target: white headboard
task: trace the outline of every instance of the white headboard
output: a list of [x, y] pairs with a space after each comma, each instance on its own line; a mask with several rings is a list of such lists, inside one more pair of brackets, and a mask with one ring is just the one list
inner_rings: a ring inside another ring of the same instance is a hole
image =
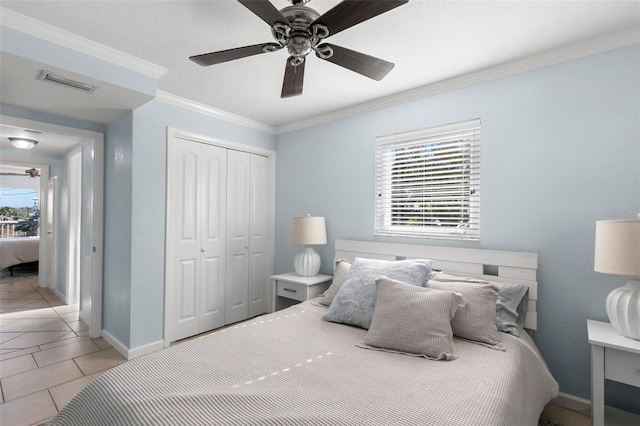
[[537, 264], [537, 253], [503, 251], [435, 246], [347, 240], [335, 240], [335, 259], [345, 258], [352, 263], [356, 257], [390, 260], [399, 260], [420, 258], [433, 260], [432, 269], [439, 270], [455, 275], [480, 278], [491, 281], [519, 283], [529, 287], [529, 298], [528, 311], [525, 320], [525, 328], [535, 330], [537, 326], [536, 304], [537, 300], [537, 282], [536, 278]]

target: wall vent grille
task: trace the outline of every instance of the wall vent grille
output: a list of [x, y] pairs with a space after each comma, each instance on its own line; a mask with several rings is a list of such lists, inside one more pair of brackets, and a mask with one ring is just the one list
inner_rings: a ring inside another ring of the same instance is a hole
[[51, 72], [42, 69], [37, 78], [39, 80], [56, 84], [62, 86], [75, 89], [87, 93], [92, 93], [99, 87], [93, 85], [62, 77]]

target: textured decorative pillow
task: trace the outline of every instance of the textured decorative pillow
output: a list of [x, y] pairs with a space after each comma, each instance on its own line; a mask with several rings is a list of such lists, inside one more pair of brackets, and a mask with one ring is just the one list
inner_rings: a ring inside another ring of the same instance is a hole
[[464, 282], [437, 282], [432, 280], [427, 283], [427, 288], [452, 291], [461, 294], [467, 304], [458, 310], [451, 322], [451, 326], [454, 335], [498, 350], [506, 350], [502, 343], [495, 323], [496, 313], [497, 288], [491, 284], [480, 284]]
[[332, 302], [335, 296], [341, 287], [344, 282], [351, 267], [351, 264], [345, 259], [340, 259], [335, 262], [334, 267], [334, 273], [332, 283], [328, 289], [325, 292], [322, 298], [319, 303], [328, 307]]
[[524, 325], [526, 314], [528, 307], [528, 287], [522, 284], [510, 283], [501, 283], [483, 280], [475, 278], [453, 276], [442, 272], [438, 272], [432, 275], [431, 280], [442, 282], [460, 281], [473, 283], [486, 284], [494, 284], [498, 289], [498, 298], [496, 302], [496, 325], [499, 331], [505, 332], [513, 335], [519, 337]]
[[409, 260], [396, 261], [356, 258], [349, 271], [346, 279], [322, 319], [326, 321], [341, 323], [367, 329], [370, 325], [376, 301], [376, 288], [375, 281], [377, 277], [384, 276], [418, 286], [423, 286], [428, 280], [431, 268], [424, 262], [417, 262]]
[[460, 295], [452, 292], [429, 289], [382, 277], [376, 280], [377, 294], [376, 306], [370, 328], [361, 342], [356, 345], [363, 348], [423, 357], [436, 360], [453, 360], [457, 358], [450, 322], [459, 306], [463, 301]]

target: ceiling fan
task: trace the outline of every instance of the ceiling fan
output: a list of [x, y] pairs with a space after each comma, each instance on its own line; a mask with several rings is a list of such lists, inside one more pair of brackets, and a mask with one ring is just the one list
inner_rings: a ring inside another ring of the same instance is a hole
[[302, 94], [306, 57], [314, 51], [317, 57], [378, 81], [385, 77], [394, 67], [393, 63], [342, 47], [324, 42], [326, 38], [376, 16], [391, 10], [408, 2], [408, 0], [344, 0], [322, 15], [313, 9], [304, 5], [310, 0], [289, 0], [293, 5], [279, 10], [267, 0], [237, 0], [268, 24], [271, 28], [275, 42], [264, 43], [192, 56], [188, 58], [202, 66], [207, 66], [255, 55], [276, 51], [286, 47], [290, 56], [287, 61], [281, 95], [282, 99]]
[[35, 178], [40, 176], [40, 170], [39, 170], [35, 168], [30, 168], [32, 169], [26, 169], [24, 173], [20, 173], [4, 172], [0, 173], [0, 175], [13, 176], [28, 176], [32, 178]]

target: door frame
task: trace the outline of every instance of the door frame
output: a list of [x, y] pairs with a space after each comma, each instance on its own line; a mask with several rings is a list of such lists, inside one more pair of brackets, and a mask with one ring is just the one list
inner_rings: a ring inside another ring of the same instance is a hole
[[[275, 199], [276, 177], [275, 173], [276, 159], [276, 152], [274, 151], [245, 144], [206, 136], [192, 132], [182, 130], [167, 126], [166, 153], [171, 152], [171, 147], [176, 139], [185, 139], [191, 141], [264, 156], [268, 158], [269, 164], [269, 185], [270, 191], [269, 195], [268, 244], [269, 250], [267, 262], [270, 276], [274, 274], [275, 244]], [[168, 296], [169, 289], [167, 283], [167, 262], [165, 262], [165, 284], [164, 329], [164, 342], [165, 348], [170, 346], [170, 315], [168, 315], [172, 301]], [[165, 179], [165, 254], [167, 248], [170, 223], [167, 219], [169, 212], [169, 201], [172, 194]], [[267, 301], [272, 300], [272, 287], [270, 283], [265, 283], [265, 293]], [[169, 176], [170, 161], [166, 160], [165, 176]], [[271, 304], [267, 303], [267, 313]]]
[[[81, 262], [81, 268], [92, 268], [85, 276], [90, 277], [91, 299], [89, 334], [91, 338], [101, 337], [102, 333], [102, 299], [103, 277], [103, 205], [104, 190], [103, 186], [104, 178], [104, 133], [83, 129], [5, 115], [0, 115], [0, 124], [10, 126], [44, 131], [81, 138], [89, 141], [93, 151], [93, 170], [92, 201], [91, 208], [92, 226], [90, 230], [83, 230], [91, 233], [91, 259], [87, 262]], [[2, 161], [8, 163], [22, 163], [27, 162], [36, 166], [47, 167], [60, 161], [52, 159], [35, 157], [27, 158], [22, 152], [15, 155], [3, 153]], [[42, 243], [40, 247], [40, 257], [53, 256]], [[41, 191], [44, 179], [41, 178]], [[47, 181], [49, 176], [47, 170]]]
[[[68, 203], [69, 209], [68, 216], [69, 222], [68, 226], [67, 245], [66, 304], [71, 304], [80, 303], [80, 298], [82, 282], [82, 254], [81, 250], [82, 242], [82, 236], [84, 232], [82, 228], [82, 177], [83, 169], [82, 164], [83, 150], [81, 145], [67, 154], [67, 183]], [[75, 164], [79, 161], [79, 165]]]
[[[41, 190], [46, 198], [46, 201], [41, 201], [40, 230], [41, 243], [40, 246], [40, 259], [45, 259], [45, 262], [40, 262], [39, 267], [39, 283], [41, 287], [51, 287], [54, 282], [56, 274], [56, 259], [55, 250], [57, 234], [56, 225], [57, 216], [55, 207], [56, 201], [59, 197], [58, 188], [58, 176], [50, 177], [48, 168], [44, 168], [41, 172]], [[53, 195], [50, 200], [49, 196], [50, 187]], [[44, 180], [45, 172], [48, 177], [46, 183]], [[51, 217], [51, 226], [49, 229], [49, 217]], [[47, 229], [43, 229], [43, 224], [47, 225]], [[44, 245], [42, 242], [45, 237]], [[51, 237], [51, 241], [47, 240]], [[43, 281], [43, 274], [45, 277]]]

